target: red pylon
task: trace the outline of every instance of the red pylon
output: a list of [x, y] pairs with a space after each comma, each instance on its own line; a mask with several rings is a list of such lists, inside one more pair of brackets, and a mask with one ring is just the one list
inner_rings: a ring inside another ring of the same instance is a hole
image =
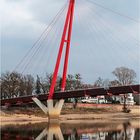
[[72, 30], [73, 20], [74, 10], [75, 0], [70, 0], [68, 9], [66, 18], [64, 27], [62, 36], [61, 40], [58, 54], [56, 63], [54, 71], [51, 85], [49, 93], [49, 95], [48, 99], [52, 99], [53, 98], [54, 90], [55, 87], [58, 74], [58, 72], [60, 64], [62, 53], [65, 43], [66, 43], [65, 61], [64, 63], [63, 74], [61, 87], [61, 91], [64, 91], [65, 90], [66, 80], [67, 71], [68, 65], [69, 52], [70, 48], [71, 36]]

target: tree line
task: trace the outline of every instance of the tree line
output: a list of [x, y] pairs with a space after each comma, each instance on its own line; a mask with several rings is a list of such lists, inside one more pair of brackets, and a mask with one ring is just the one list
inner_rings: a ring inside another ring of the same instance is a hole
[[[31, 75], [24, 75], [17, 72], [11, 72], [13, 73], [7, 72], [3, 73], [2, 72], [0, 79], [0, 86], [1, 90], [0, 91], [1, 99], [17, 97], [21, 96], [34, 95], [45, 93], [48, 93], [51, 85], [52, 78], [52, 74], [46, 74], [46, 76], [44, 78], [40, 77], [37, 75], [37, 78], [35, 78]], [[81, 79], [82, 79], [80, 74], [74, 74], [76, 75], [68, 74], [66, 81], [66, 88], [64, 89], [69, 90], [79, 89], [83, 88], [83, 84]], [[61, 84], [62, 78], [59, 76], [58, 76], [55, 88], [55, 91], [60, 91]]]
[[[49, 90], [51, 85], [52, 78], [52, 74], [46, 74], [46, 76], [44, 77], [39, 77], [38, 74], [36, 78], [35, 78], [31, 75], [24, 75], [17, 72], [4, 72], [6, 73], [2, 73], [0, 79], [0, 86], [1, 90], [0, 91], [1, 99], [17, 97], [22, 96], [33, 95], [45, 93], [48, 93]], [[75, 75], [69, 74], [67, 75], [66, 84], [66, 90], [72, 90], [86, 88], [92, 88], [99, 87], [114, 86], [131, 84], [135, 83], [136, 74], [134, 70], [124, 67], [118, 67], [120, 68], [116, 68], [112, 73], [115, 77], [115, 79], [111, 81], [107, 79], [105, 80], [100, 77], [92, 84], [87, 84], [82, 81], [82, 77], [81, 74], [73, 74]], [[60, 91], [61, 89], [61, 84], [62, 78], [59, 76], [58, 76], [55, 88], [55, 91]]]

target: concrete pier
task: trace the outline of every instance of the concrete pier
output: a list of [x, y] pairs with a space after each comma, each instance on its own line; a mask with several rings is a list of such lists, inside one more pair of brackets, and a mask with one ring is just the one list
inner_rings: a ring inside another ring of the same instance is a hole
[[48, 115], [48, 117], [49, 121], [53, 122], [57, 121], [56, 122], [60, 119], [59, 118], [64, 102], [64, 100], [63, 99], [59, 100], [54, 103], [54, 100], [50, 99], [52, 100], [47, 100], [47, 107], [38, 99], [35, 97], [32, 98], [32, 99], [39, 107], [44, 113]]

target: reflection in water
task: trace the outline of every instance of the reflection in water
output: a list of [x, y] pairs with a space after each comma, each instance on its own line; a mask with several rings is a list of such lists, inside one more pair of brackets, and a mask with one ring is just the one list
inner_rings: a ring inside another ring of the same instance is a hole
[[113, 123], [107, 124], [82, 124], [72, 124], [74, 125], [68, 124], [61, 124], [61, 127], [59, 123], [55, 124], [38, 123], [38, 124], [18, 125], [15, 126], [11, 125], [7, 126], [3, 126], [1, 131], [2, 135], [2, 140], [139, 140], [139, 134], [140, 128], [135, 128], [131, 126], [131, 123], [127, 122], [126, 123], [120, 124], [111, 124]]
[[54, 123], [56, 124], [49, 124], [49, 127], [44, 129], [35, 140], [41, 140], [45, 137], [47, 137], [47, 140], [53, 140], [54, 138], [58, 140], [64, 140], [61, 129], [60, 130], [60, 126], [59, 123]]

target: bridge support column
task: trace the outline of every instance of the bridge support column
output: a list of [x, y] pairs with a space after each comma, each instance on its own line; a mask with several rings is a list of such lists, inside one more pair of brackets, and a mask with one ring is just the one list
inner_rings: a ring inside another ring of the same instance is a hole
[[52, 121], [58, 121], [60, 115], [64, 102], [64, 100], [62, 99], [58, 101], [54, 104], [54, 100], [50, 99], [48, 101], [47, 99], [48, 111], [49, 119], [50, 123]]
[[39, 108], [46, 114], [48, 114], [48, 109], [40, 100], [35, 97], [31, 99], [39, 106]]
[[55, 122], [56, 121], [57, 122], [59, 118], [61, 112], [64, 102], [64, 100], [63, 99], [56, 101], [55, 105], [54, 102], [55, 101], [51, 99], [47, 100], [47, 107], [38, 99], [35, 97], [31, 99], [39, 106], [39, 107], [44, 113], [48, 115], [48, 118], [50, 122]]

